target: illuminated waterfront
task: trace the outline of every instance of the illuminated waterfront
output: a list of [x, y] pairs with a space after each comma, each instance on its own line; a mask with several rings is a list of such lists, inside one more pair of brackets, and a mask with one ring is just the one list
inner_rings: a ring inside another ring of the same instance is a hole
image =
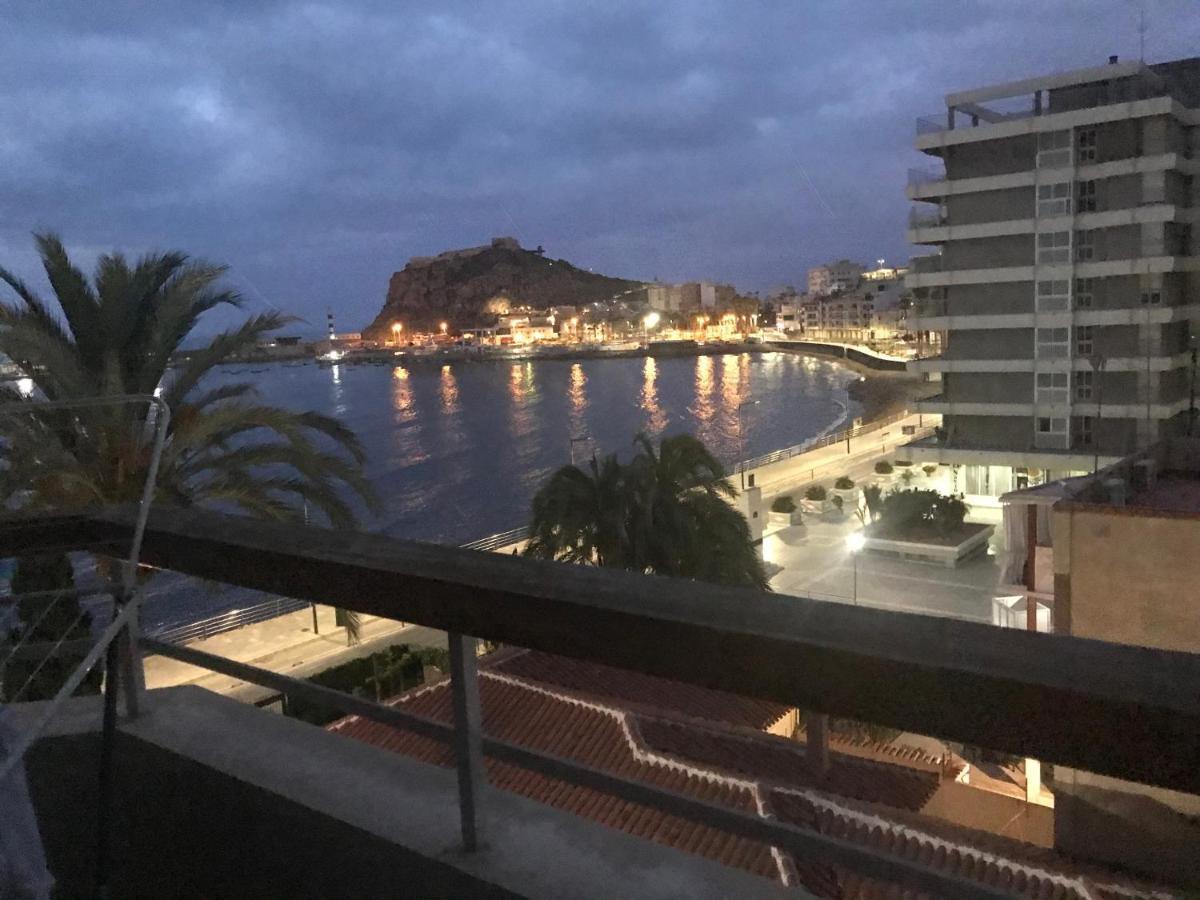
[[476, 362], [396, 368], [377, 366], [272, 366], [253, 374], [231, 370], [230, 380], [254, 377], [266, 401], [334, 414], [358, 433], [368, 453], [368, 472], [384, 500], [384, 512], [372, 527], [397, 535], [456, 544], [523, 524], [533, 492], [552, 470], [572, 459], [587, 459], [593, 451], [626, 453], [638, 429], [653, 435], [686, 431], [697, 434], [726, 463], [800, 442], [841, 422], [849, 411], [845, 387], [855, 376], [830, 362], [781, 353], [567, 361]]

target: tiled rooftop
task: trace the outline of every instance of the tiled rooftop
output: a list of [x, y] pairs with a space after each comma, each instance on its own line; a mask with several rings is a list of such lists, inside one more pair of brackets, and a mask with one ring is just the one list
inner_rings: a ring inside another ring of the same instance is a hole
[[[945, 777], [953, 778], [959, 769], [916, 751], [898, 750], [869, 742], [831, 742], [830, 767], [824, 774], [810, 769], [804, 743], [761, 733], [788, 711], [785, 707], [541, 653], [506, 649], [481, 661], [480, 694], [484, 731], [491, 736], [711, 802], [774, 817], [883, 851], [925, 861], [948, 872], [1010, 889], [1018, 896], [1058, 898], [1171, 896], [1138, 887], [1102, 870], [1083, 872], [1053, 851], [975, 831], [919, 815]], [[488, 778], [494, 786], [632, 834], [832, 898], [882, 898], [902, 895], [898, 889], [816, 861], [800, 860], [772, 848], [633, 803], [488, 759]], [[439, 743], [354, 716], [329, 726], [335, 732], [432, 764], [452, 766], [452, 750]], [[452, 719], [448, 681], [413, 690], [391, 701], [417, 714], [449, 723]]]
[[1159, 476], [1152, 488], [1134, 493], [1129, 499], [1128, 505], [1132, 507], [1189, 513], [1200, 513], [1200, 473], [1176, 472], [1166, 472]]

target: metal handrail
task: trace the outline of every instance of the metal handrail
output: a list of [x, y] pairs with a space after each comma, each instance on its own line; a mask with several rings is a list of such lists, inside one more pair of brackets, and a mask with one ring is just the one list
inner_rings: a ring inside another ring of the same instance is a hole
[[203, 639], [248, 625], [262, 622], [304, 609], [310, 605], [307, 601], [281, 597], [275, 597], [250, 606], [232, 610], [188, 623], [161, 627], [151, 632], [158, 639], [179, 643]]
[[481, 538], [461, 545], [462, 548], [467, 549], [486, 551], [492, 551], [521, 542], [528, 539], [530, 535], [529, 526], [519, 526], [508, 530]]
[[861, 425], [819, 435], [805, 442], [735, 463], [734, 472], [745, 471], [792, 458], [801, 454], [852, 439], [877, 430], [907, 418], [911, 414], [906, 410], [883, 417]]
[[[815, 858], [906, 887], [939, 895], [994, 900], [1011, 896], [1006, 891], [928, 867], [918, 861], [871, 850], [842, 839], [771, 818], [761, 817], [621, 776], [479, 733], [473, 736], [485, 755], [530, 771], [592, 789], [749, 839], [787, 850], [803, 858]], [[152, 639], [144, 639], [144, 646], [160, 655], [321, 704], [347, 715], [354, 715], [446, 744], [456, 745], [463, 736], [461, 718], [450, 724], [406, 711], [397, 705], [386, 705], [213, 654]], [[462, 809], [464, 820], [477, 818], [474, 802]]]
[[[49, 409], [84, 409], [115, 405], [144, 404], [156, 414], [152, 417], [148, 414], [144, 425], [153, 435], [151, 457], [138, 507], [127, 555], [122, 568], [120, 603], [116, 614], [99, 639], [49, 703], [32, 728], [23, 734], [0, 765], [0, 783], [19, 761], [91, 670], [101, 653], [105, 653], [105, 731], [110, 733], [115, 724], [116, 688], [119, 682], [115, 639], [124, 631], [126, 638], [125, 665], [126, 669], [125, 702], [130, 715], [136, 716], [143, 682], [139, 655], [136, 651], [139, 598], [135, 592], [137, 571], [147, 522], [170, 418], [170, 408], [159, 396], [136, 394], [51, 401], [22, 401], [0, 405], [0, 416], [24, 415]], [[106, 741], [106, 753], [111, 751], [111, 743]]]

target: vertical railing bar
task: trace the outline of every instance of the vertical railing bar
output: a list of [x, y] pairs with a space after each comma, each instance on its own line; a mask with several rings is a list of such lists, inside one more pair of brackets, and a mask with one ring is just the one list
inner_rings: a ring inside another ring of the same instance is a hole
[[448, 633], [451, 674], [451, 687], [454, 724], [454, 745], [458, 782], [461, 832], [464, 852], [475, 852], [482, 843], [478, 808], [486, 781], [481, 740], [482, 733], [476, 638], [456, 633]]

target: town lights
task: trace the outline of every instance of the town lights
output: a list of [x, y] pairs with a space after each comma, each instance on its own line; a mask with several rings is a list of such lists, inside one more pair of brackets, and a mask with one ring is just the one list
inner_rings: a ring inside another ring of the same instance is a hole
[[442, 333], [444, 335], [447, 333], [448, 323], [444, 321], [442, 321], [439, 326]]
[[393, 342], [399, 344], [400, 336], [403, 330], [403, 325], [399, 321], [392, 324], [391, 328], [393, 335]]
[[661, 317], [658, 312], [650, 312], [644, 317], [643, 322], [646, 329], [652, 329], [658, 325]]

